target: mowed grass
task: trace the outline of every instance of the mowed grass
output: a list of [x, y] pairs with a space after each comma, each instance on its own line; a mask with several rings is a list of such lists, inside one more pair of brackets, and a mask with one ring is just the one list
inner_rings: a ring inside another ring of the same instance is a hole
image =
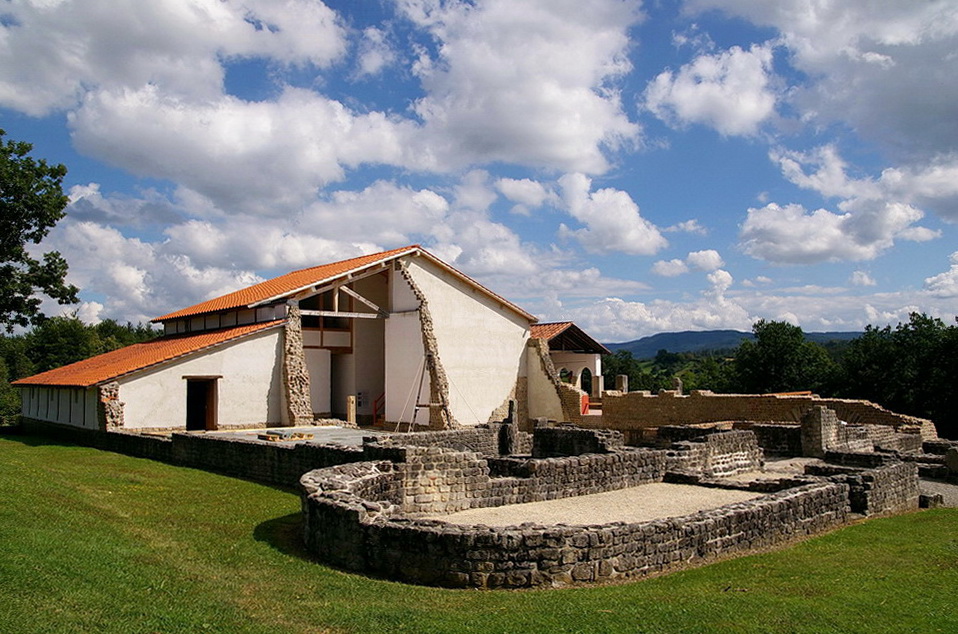
[[299, 499], [295, 494], [244, 481], [33, 437], [0, 436], [0, 632], [715, 632], [958, 632], [958, 611], [953, 607], [958, 583], [958, 510], [946, 509], [864, 522], [780, 551], [731, 560], [662, 577], [615, 586], [514, 592], [437, 589], [405, 585], [337, 571], [310, 560], [300, 543]]

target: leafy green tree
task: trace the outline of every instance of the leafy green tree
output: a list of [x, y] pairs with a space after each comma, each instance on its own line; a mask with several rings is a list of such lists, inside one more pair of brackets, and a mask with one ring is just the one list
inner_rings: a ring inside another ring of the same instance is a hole
[[742, 342], [736, 352], [734, 361], [735, 389], [744, 393], [765, 393], [809, 390], [821, 393], [828, 391], [833, 382], [836, 370], [835, 364], [821, 345], [806, 341], [802, 328], [784, 322], [760, 320], [753, 325], [754, 341], [748, 340]]
[[615, 379], [617, 375], [627, 375], [629, 379], [629, 391], [669, 389], [671, 385], [671, 378], [662, 374], [650, 372], [643, 368], [643, 364], [634, 358], [631, 352], [624, 350], [618, 350], [614, 354], [603, 356], [602, 361], [603, 375], [606, 389], [611, 390], [615, 388]]
[[842, 377], [839, 391], [843, 396], [870, 400], [894, 411], [930, 419], [935, 422], [940, 434], [946, 437], [958, 437], [958, 393], [954, 389], [954, 382], [958, 374], [958, 327], [945, 325], [942, 320], [919, 313], [911, 313], [908, 323], [900, 323], [895, 329], [868, 327], [863, 335], [850, 343], [842, 358]]
[[135, 326], [129, 323], [122, 325], [111, 319], [106, 319], [91, 327], [96, 334], [100, 342], [99, 353], [110, 351], [154, 338], [159, 335], [158, 331], [153, 329], [147, 325], [139, 324]]
[[20, 397], [16, 389], [9, 385], [9, 375], [5, 361], [0, 357], [0, 426], [14, 424], [21, 411], [21, 402]]
[[42, 372], [90, 357], [101, 352], [101, 342], [95, 330], [87, 326], [75, 316], [58, 316], [46, 320], [27, 335], [27, 347], [31, 358], [35, 364], [37, 372]]
[[731, 364], [710, 355], [705, 356], [696, 356], [687, 369], [680, 374], [683, 381], [683, 387], [686, 392], [693, 390], [708, 390], [718, 393], [729, 393], [733, 384]]
[[48, 165], [44, 159], [35, 160], [28, 155], [33, 146], [29, 142], [3, 141], [4, 131], [0, 129], [0, 321], [10, 333], [15, 326], [37, 325], [45, 318], [40, 310], [41, 300], [36, 293], [42, 293], [64, 305], [77, 302], [78, 288], [64, 283], [68, 264], [57, 251], [44, 253], [41, 260], [36, 259], [28, 252], [27, 243], [39, 244], [49, 231], [63, 216], [68, 200], [63, 193], [62, 184], [67, 169], [62, 165]]

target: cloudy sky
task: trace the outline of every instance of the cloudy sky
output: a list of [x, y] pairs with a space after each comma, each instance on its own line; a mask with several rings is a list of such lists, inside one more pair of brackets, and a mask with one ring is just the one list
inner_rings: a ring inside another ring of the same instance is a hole
[[861, 329], [865, 324], [895, 324], [917, 309], [953, 322], [958, 308], [958, 7], [954, 0], [889, 0], [879, 3], [843, 0], [472, 0], [14, 0], [0, 3], [0, 126], [14, 139], [33, 142], [34, 154], [67, 165], [71, 207], [43, 246], [60, 250], [70, 262], [70, 280], [82, 288], [79, 316], [90, 322], [107, 317], [134, 323], [293, 269], [416, 243], [546, 320], [573, 319], [599, 339], [615, 343], [662, 331], [749, 327], [758, 318], [787, 320], [809, 331]]

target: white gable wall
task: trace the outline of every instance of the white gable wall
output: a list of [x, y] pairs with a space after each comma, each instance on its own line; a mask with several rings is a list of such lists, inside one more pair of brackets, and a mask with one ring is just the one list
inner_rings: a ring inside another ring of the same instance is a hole
[[[385, 384], [386, 400], [385, 415], [388, 422], [410, 423], [415, 410], [417, 390], [422, 373], [424, 353], [418, 307], [419, 303], [405, 279], [398, 273], [392, 272], [390, 305], [392, 311], [385, 323]], [[429, 403], [430, 383], [427, 372], [422, 383], [422, 403]], [[429, 425], [429, 409], [423, 409], [416, 416], [415, 424]]]
[[182, 360], [163, 364], [159, 368], [119, 379], [119, 400], [124, 403], [124, 427], [128, 429], [157, 428], [186, 428], [186, 377], [222, 377], [217, 380], [218, 402], [217, 420], [219, 428], [281, 423], [285, 417], [282, 383], [282, 329], [276, 328], [194, 354]]
[[408, 272], [426, 297], [432, 318], [440, 359], [449, 381], [449, 402], [452, 415], [462, 425], [473, 425], [488, 422], [490, 415], [508, 398], [519, 376], [530, 325], [528, 320], [473, 286], [422, 258], [407, 258]]

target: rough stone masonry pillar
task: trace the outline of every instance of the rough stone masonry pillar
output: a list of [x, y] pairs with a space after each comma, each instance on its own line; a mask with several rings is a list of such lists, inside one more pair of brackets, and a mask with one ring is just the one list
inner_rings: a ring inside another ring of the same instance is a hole
[[292, 426], [309, 425], [313, 424], [313, 418], [310, 397], [310, 382], [305, 360], [300, 310], [297, 304], [290, 302], [288, 306], [288, 310], [284, 330], [283, 383], [286, 400], [288, 419], [288, 424]]

